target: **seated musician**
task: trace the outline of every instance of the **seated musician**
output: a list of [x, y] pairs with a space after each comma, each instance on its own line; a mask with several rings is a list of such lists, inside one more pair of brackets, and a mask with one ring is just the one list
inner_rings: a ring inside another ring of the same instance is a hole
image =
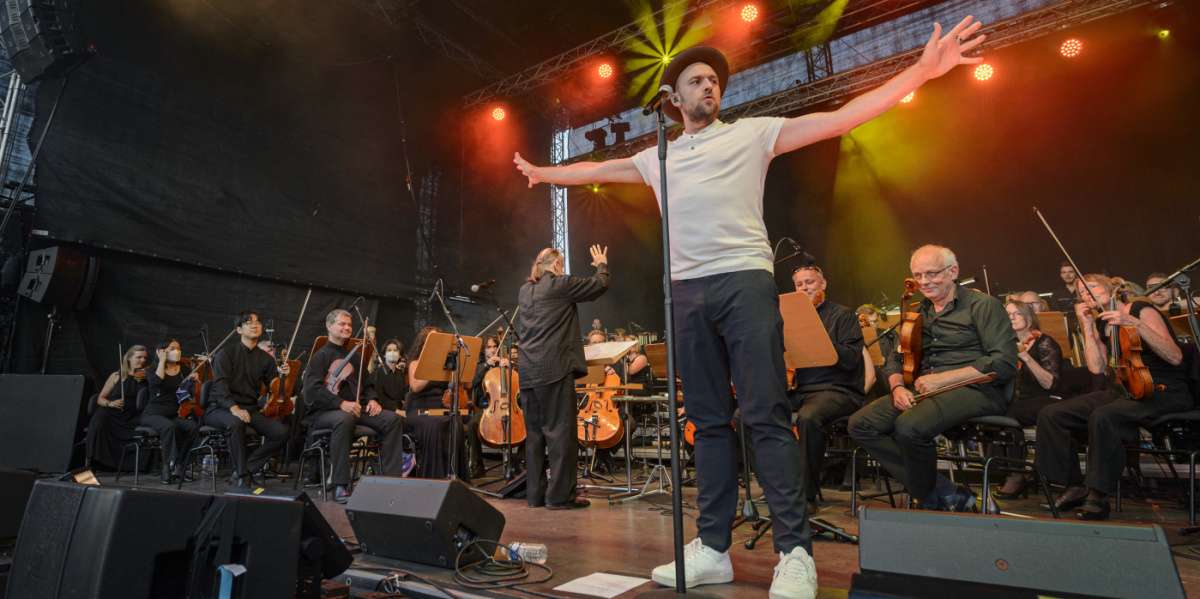
[[635, 396], [650, 396], [652, 393], [653, 377], [647, 357], [641, 351], [641, 343], [635, 335], [625, 334], [621, 339], [637, 343], [626, 355], [622, 363], [625, 374], [622, 378], [623, 382], [630, 384], [640, 384], [643, 388], [630, 390], [626, 393]]
[[1073, 266], [1067, 261], [1063, 261], [1060, 266], [1060, 277], [1065, 285], [1056, 288], [1051, 297], [1051, 308], [1055, 311], [1069, 312], [1079, 300], [1076, 294], [1078, 290], [1078, 276]]
[[[1040, 410], [1061, 398], [1059, 387], [1062, 370], [1062, 348], [1050, 335], [1041, 334], [1039, 320], [1032, 307], [1028, 303], [1017, 300], [1010, 300], [1004, 306], [1013, 329], [1017, 334], [1019, 363], [1014, 398], [1008, 409], [1007, 415], [1020, 423], [1022, 427], [1035, 426]], [[1026, 495], [1030, 480], [1018, 473], [1011, 473], [1006, 481], [993, 495], [999, 499], [1009, 499]], [[1008, 458], [1023, 459], [1022, 450], [1015, 446], [1008, 446]]]
[[178, 341], [166, 338], [156, 348], [156, 361], [148, 371], [149, 400], [141, 416], [140, 426], [152, 428], [157, 432], [160, 440], [163, 465], [160, 482], [164, 484], [171, 484], [183, 476], [184, 465], [180, 460], [193, 446], [198, 436], [199, 426], [194, 421], [179, 417], [179, 402], [175, 392], [183, 387], [186, 374], [180, 364], [181, 347]]
[[[362, 347], [351, 357], [339, 376], [334, 370], [352, 352], [346, 345], [353, 332], [352, 318], [348, 310], [336, 309], [329, 312], [325, 320], [329, 340], [312, 355], [304, 376], [304, 400], [308, 408], [309, 430], [332, 429], [329, 449], [335, 502], [344, 503], [350, 499], [350, 451], [356, 428], [360, 424], [377, 432], [383, 476], [402, 476], [404, 462], [403, 447], [404, 419], [393, 411], [384, 410], [376, 398], [374, 375], [358, 370], [365, 366]], [[331, 378], [345, 378], [340, 384], [328, 382]]]
[[[1178, 290], [1174, 285], [1167, 285], [1155, 291], [1147, 296], [1153, 306], [1166, 318], [1183, 314], [1179, 301]], [[1156, 272], [1150, 275], [1146, 281], [1146, 288], [1148, 289], [1167, 279], [1166, 273]]]
[[[1108, 495], [1115, 491], [1126, 463], [1124, 440], [1137, 438], [1137, 428], [1168, 414], [1192, 409], [1192, 399], [1188, 391], [1182, 351], [1175, 341], [1164, 318], [1151, 304], [1143, 301], [1128, 303], [1118, 297], [1115, 309], [1110, 309], [1110, 300], [1116, 291], [1112, 281], [1104, 275], [1088, 274], [1080, 283], [1081, 303], [1075, 306], [1084, 337], [1084, 354], [1088, 369], [1096, 375], [1104, 374], [1110, 358], [1109, 338], [1111, 325], [1133, 326], [1142, 341], [1141, 359], [1152, 378], [1152, 394], [1139, 400], [1131, 398], [1126, 387], [1114, 384], [1108, 389], [1053, 403], [1040, 412], [1037, 422], [1036, 464], [1049, 481], [1068, 487], [1056, 502], [1058, 510], [1078, 508], [1077, 517], [1084, 520], [1104, 520], [1110, 513]], [[1087, 477], [1080, 474], [1077, 444], [1070, 431], [1088, 431]]]
[[[876, 399], [854, 414], [849, 422], [850, 436], [907, 488], [921, 510], [965, 511], [973, 507], [977, 497], [973, 491], [949, 481], [937, 472], [937, 452], [933, 439], [949, 428], [973, 417], [1004, 414], [1011, 398], [1004, 395], [1004, 387], [1017, 375], [1016, 336], [999, 301], [986, 294], [959, 287], [956, 281], [959, 271], [955, 254], [945, 247], [926, 245], [914, 251], [909, 265], [924, 297], [916, 311], [923, 316], [920, 362], [915, 368], [913, 389], [905, 386], [903, 356], [899, 353], [889, 354], [886, 370], [891, 395]], [[914, 403], [914, 393], [925, 393], [987, 374], [995, 373], [995, 381], [956, 388]]]
[[404, 345], [398, 340], [392, 337], [383, 346], [384, 357], [383, 364], [370, 371], [375, 377], [375, 387], [377, 395], [377, 402], [386, 410], [399, 414], [404, 408], [405, 395], [408, 391], [407, 370], [404, 358]]
[[1045, 303], [1036, 291], [1026, 291], [1011, 298], [1027, 304], [1034, 313], [1048, 311]]
[[[826, 445], [824, 427], [838, 418], [852, 414], [862, 406], [865, 381], [864, 341], [860, 324], [855, 314], [845, 307], [824, 299], [815, 308], [836, 352], [838, 361], [831, 366], [799, 369], [795, 371], [794, 392], [788, 394], [798, 437], [801, 461], [805, 469], [805, 485], [810, 515], [819, 509], [817, 498]], [[793, 272], [792, 278], [796, 291], [803, 291], [812, 296], [826, 289], [827, 283], [819, 266], [802, 266]]]
[[[146, 347], [136, 344], [126, 350], [122, 358], [121, 369], [108, 377], [96, 400], [98, 406], [93, 413], [88, 427], [85, 445], [90, 464], [94, 463], [115, 470], [130, 470], [134, 468], [132, 451], [126, 463], [120, 463], [124, 448], [135, 440], [135, 429], [139, 426], [140, 416], [136, 408], [137, 393], [146, 386], [144, 366], [147, 356]], [[135, 465], [139, 470], [146, 462]]]
[[491, 369], [499, 367], [506, 367], [510, 364], [508, 360], [497, 354], [499, 350], [499, 341], [497, 335], [490, 335], [483, 336], [483, 352], [480, 357], [471, 386], [472, 400], [474, 404], [474, 409], [470, 419], [467, 424], [467, 437], [471, 455], [471, 475], [473, 479], [482, 477], [485, 473], [479, 431], [484, 409], [488, 408], [489, 400], [483, 385], [484, 378]]
[[[450, 472], [452, 453], [458, 455], [454, 470], [461, 479], [468, 480], [469, 465], [467, 458], [466, 431], [460, 418], [451, 418], [444, 403], [444, 396], [450, 385], [445, 381], [433, 381], [415, 378], [415, 374], [419, 367], [421, 353], [430, 334], [443, 332], [439, 327], [424, 327], [409, 348], [407, 380], [409, 387], [405, 401], [406, 421], [415, 438], [418, 453], [415, 476], [419, 478], [446, 478]], [[452, 421], [457, 428], [453, 434], [457, 444], [455, 451], [451, 451], [449, 426]]]
[[[234, 470], [230, 480], [231, 485], [246, 486], [250, 484], [249, 476], [260, 469], [272, 455], [287, 443], [289, 430], [287, 426], [262, 414], [258, 402], [264, 384], [268, 389], [272, 380], [291, 371], [286, 363], [280, 367], [271, 355], [256, 346], [262, 331], [262, 322], [256, 312], [246, 311], [235, 317], [235, 327], [240, 339], [217, 352], [212, 361], [213, 382], [211, 387], [209, 405], [203, 416], [203, 424], [227, 431], [231, 458]], [[264, 437], [262, 443], [250, 456], [246, 457], [245, 430], [248, 426]]]

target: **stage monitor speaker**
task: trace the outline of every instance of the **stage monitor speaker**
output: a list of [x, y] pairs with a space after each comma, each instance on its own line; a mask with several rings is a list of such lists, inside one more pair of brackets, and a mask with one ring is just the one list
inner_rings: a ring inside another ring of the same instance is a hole
[[[325, 579], [332, 579], [345, 571], [353, 562], [353, 557], [327, 520], [304, 490], [285, 488], [268, 490], [261, 487], [248, 488], [244, 487], [235, 487], [228, 490], [225, 494], [247, 496], [300, 503], [303, 507], [302, 546], [306, 550], [300, 554], [302, 558], [317, 554], [319, 558], [320, 568], [319, 574]], [[320, 577], [315, 581], [320, 584]]]
[[88, 304], [94, 291], [98, 274], [98, 261], [94, 258], [89, 258], [81, 252], [58, 246], [32, 251], [25, 272], [18, 287], [19, 294], [39, 303], [58, 306], [64, 308], [84, 309]]
[[0, 10], [0, 41], [3, 45], [13, 66], [25, 84], [65, 74], [92, 55], [95, 51], [85, 42], [78, 24], [76, 9], [77, 0], [3, 0]]
[[70, 463], [74, 444], [79, 437], [79, 416], [84, 398], [84, 377], [76, 375], [34, 375], [2, 374], [0, 378], [0, 467], [55, 473], [63, 473], [71, 470]]
[[1077, 597], [1184, 599], [1184, 590], [1165, 535], [1160, 526], [1115, 524], [970, 515], [919, 511], [862, 508], [859, 513], [860, 573], [854, 576], [850, 597], [936, 597], [959, 596], [994, 597], [1034, 597], [1042, 595]]
[[[444, 567], [453, 568], [459, 551], [469, 542], [480, 539], [499, 542], [505, 523], [503, 514], [471, 491], [470, 487], [457, 480], [440, 480], [381, 477], [365, 477], [359, 481], [346, 507], [346, 514], [363, 552], [372, 555]], [[477, 545], [463, 557], [463, 565], [487, 559], [495, 546]]]
[[293, 598], [304, 507], [300, 503], [241, 497], [117, 487], [104, 487], [41, 480], [35, 484], [17, 542], [8, 587], [8, 596], [25, 598], [194, 597], [219, 597], [219, 565], [241, 564], [247, 571], [234, 579], [231, 597], [248, 599]]
[[17, 536], [36, 477], [35, 472], [0, 468], [0, 541], [13, 538]]

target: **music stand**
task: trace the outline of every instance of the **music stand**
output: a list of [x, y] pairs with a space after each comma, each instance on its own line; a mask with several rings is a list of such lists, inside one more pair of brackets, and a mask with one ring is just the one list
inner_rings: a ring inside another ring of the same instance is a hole
[[[584, 346], [585, 360], [588, 370], [588, 374], [576, 380], [576, 393], [600, 392], [598, 390], [581, 387], [579, 385], [598, 384], [603, 389], [611, 389], [603, 386], [606, 368], [621, 361], [627, 353], [637, 346], [637, 341], [613, 341]], [[582, 478], [594, 479], [598, 478], [608, 483], [614, 483], [612, 479], [594, 472], [596, 458], [598, 449], [594, 438], [598, 428], [594, 421], [585, 421], [581, 418], [577, 418], [583, 428], [585, 450], [591, 449], [591, 457], [585, 456], [585, 466]], [[627, 493], [632, 492], [632, 484], [629, 454], [631, 443], [631, 432], [626, 425], [625, 437], [626, 445], [625, 451], [627, 466], [627, 487], [616, 487], [593, 485], [582, 485], [583, 488], [616, 491]], [[628, 424], [628, 405], [621, 415], [624, 425]], [[588, 427], [592, 428], [589, 440]]]
[[871, 361], [874, 366], [882, 366], [885, 361], [880, 344], [875, 341], [879, 336], [879, 331], [873, 326], [869, 326], [862, 329], [864, 339], [864, 343], [871, 358]]
[[[435, 381], [449, 381], [452, 397], [457, 398], [461, 381], [472, 379], [477, 365], [477, 359], [460, 359], [460, 346], [454, 335], [443, 333], [430, 333], [420, 354], [418, 366], [412, 375], [416, 379]], [[450, 421], [450, 463], [448, 469], [450, 479], [457, 478], [458, 441], [457, 434], [459, 423], [453, 420], [462, 414], [455, 401], [453, 406], [447, 409], [446, 413], [453, 416]], [[461, 337], [469, 356], [479, 356], [483, 342], [480, 337]]]

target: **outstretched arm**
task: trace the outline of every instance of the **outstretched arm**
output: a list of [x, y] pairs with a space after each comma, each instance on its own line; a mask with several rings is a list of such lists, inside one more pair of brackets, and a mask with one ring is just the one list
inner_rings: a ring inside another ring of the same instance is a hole
[[642, 176], [630, 158], [625, 158], [600, 162], [581, 162], [559, 167], [541, 167], [531, 164], [516, 153], [513, 159], [519, 171], [528, 178], [529, 188], [538, 183], [548, 183], [564, 185], [580, 185], [592, 183], [644, 183]]
[[784, 123], [776, 142], [774, 150], [777, 155], [826, 139], [842, 135], [880, 115], [928, 80], [939, 77], [960, 64], [975, 64], [982, 61], [981, 57], [966, 58], [961, 54], [976, 47], [986, 38], [982, 35], [966, 41], [960, 41], [970, 36], [980, 29], [981, 23], [968, 16], [943, 36], [940, 24], [935, 23], [933, 32], [918, 62], [890, 80], [880, 87], [858, 96], [837, 111], [808, 114], [789, 119]]

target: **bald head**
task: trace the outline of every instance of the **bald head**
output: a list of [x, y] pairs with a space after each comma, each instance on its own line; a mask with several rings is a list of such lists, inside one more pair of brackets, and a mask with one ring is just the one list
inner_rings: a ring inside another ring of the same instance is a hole
[[1014, 298], [1027, 304], [1036, 312], [1041, 312], [1046, 311], [1040, 296], [1037, 292], [1032, 291], [1028, 291], [1016, 295]]

